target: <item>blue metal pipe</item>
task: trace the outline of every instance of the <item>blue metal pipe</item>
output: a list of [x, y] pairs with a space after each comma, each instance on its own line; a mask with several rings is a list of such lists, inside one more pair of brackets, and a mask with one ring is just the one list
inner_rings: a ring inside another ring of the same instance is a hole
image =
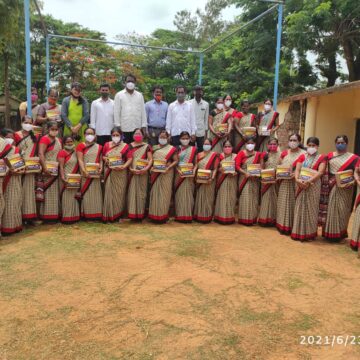
[[49, 35], [47, 35], [46, 38], [46, 84], [47, 94], [50, 88], [50, 42]]
[[26, 63], [26, 83], [27, 105], [27, 113], [30, 117], [32, 114], [31, 89], [31, 67], [30, 44], [30, 11], [29, 0], [24, 0], [24, 4], [25, 26], [25, 41]]
[[204, 53], [200, 53], [199, 58], [200, 56], [199, 71], [199, 85], [202, 85], [202, 79], [203, 71], [203, 67]]
[[276, 56], [275, 73], [274, 86], [273, 107], [275, 111], [277, 107], [278, 95], [279, 76], [280, 64], [280, 58], [281, 44], [282, 26], [283, 8], [283, 4], [279, 4], [278, 7], [278, 16], [277, 35], [277, 39]]

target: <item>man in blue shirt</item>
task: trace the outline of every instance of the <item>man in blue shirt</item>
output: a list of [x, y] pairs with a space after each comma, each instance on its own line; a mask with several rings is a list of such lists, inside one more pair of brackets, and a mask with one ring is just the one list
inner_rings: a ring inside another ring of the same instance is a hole
[[158, 137], [160, 132], [165, 129], [166, 123], [166, 119], [168, 107], [168, 103], [162, 100], [163, 96], [163, 87], [159, 85], [155, 85], [153, 89], [153, 95], [154, 99], [147, 102], [145, 105], [146, 114], [147, 118], [148, 134], [148, 138], [149, 144], [154, 145], [158, 145]]

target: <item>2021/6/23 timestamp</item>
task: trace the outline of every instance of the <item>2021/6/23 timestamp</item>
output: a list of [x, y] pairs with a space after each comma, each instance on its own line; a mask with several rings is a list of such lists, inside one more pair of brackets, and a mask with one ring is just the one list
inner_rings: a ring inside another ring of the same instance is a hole
[[300, 338], [300, 345], [315, 345], [330, 346], [332, 347], [337, 346], [360, 345], [360, 336], [352, 335], [328, 335], [324, 336], [320, 335], [301, 335]]

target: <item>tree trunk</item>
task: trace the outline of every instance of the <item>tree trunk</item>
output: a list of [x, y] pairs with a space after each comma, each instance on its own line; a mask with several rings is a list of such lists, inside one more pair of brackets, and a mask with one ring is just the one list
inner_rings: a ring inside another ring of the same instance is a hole
[[346, 61], [349, 74], [349, 82], [351, 82], [357, 80], [356, 68], [355, 63], [352, 45], [350, 40], [346, 39], [342, 39], [342, 44], [344, 52], [344, 56]]
[[336, 58], [336, 54], [335, 52], [328, 57], [328, 59], [329, 67], [327, 76], [328, 78], [327, 87], [330, 87], [335, 85], [336, 80], [338, 77], [337, 67]]
[[4, 112], [5, 118], [5, 125], [6, 129], [11, 127], [10, 116], [11, 109], [10, 108], [10, 99], [9, 78], [9, 55], [5, 51], [4, 56], [4, 86], [5, 106], [5, 114]]

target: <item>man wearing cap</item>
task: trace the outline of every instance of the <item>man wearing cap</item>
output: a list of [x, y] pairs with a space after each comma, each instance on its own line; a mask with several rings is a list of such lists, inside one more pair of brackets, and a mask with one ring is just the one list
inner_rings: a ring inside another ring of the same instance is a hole
[[190, 101], [194, 110], [195, 114], [196, 124], [196, 144], [198, 152], [203, 152], [203, 146], [204, 140], [207, 134], [208, 128], [209, 106], [208, 102], [203, 99], [203, 89], [201, 85], [196, 85], [193, 90], [194, 98]]
[[62, 103], [61, 110], [61, 117], [65, 125], [64, 132], [64, 136], [70, 135], [74, 136], [75, 140], [79, 142], [84, 140], [84, 131], [89, 121], [89, 117], [88, 104], [87, 100], [81, 96], [81, 86], [78, 82], [74, 82], [71, 86], [71, 91], [70, 96], [64, 98]]

